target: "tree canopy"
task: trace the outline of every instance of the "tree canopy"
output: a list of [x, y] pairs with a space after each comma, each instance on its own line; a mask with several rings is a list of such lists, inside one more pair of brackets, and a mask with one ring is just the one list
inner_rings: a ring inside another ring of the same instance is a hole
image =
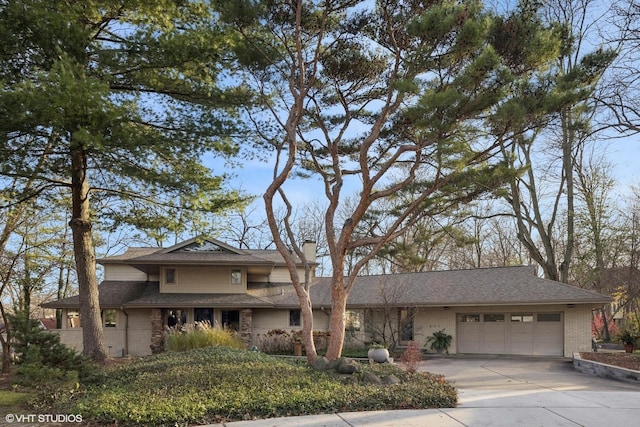
[[201, 161], [206, 152], [229, 157], [238, 151], [229, 136], [236, 128], [235, 108], [249, 101], [248, 92], [228, 81], [225, 60], [229, 40], [218, 26], [206, 4], [198, 2], [127, 0], [119, 2], [92, 0], [79, 2], [32, 0], [0, 2], [0, 83], [0, 113], [3, 119], [0, 125], [0, 183], [4, 184], [4, 208], [34, 197], [45, 197], [50, 189], [60, 187], [68, 188], [73, 205], [69, 213], [81, 299], [85, 353], [99, 359], [104, 357], [95, 272], [95, 258], [91, 230], [93, 220], [110, 217], [114, 222], [146, 226], [156, 217], [136, 214], [150, 204], [171, 209], [217, 211], [243, 203], [242, 195], [224, 188], [226, 173], [216, 174]]
[[[345, 303], [358, 273], [387, 242], [405, 232], [416, 221], [470, 201], [479, 195], [494, 191], [519, 173], [498, 155], [501, 147], [507, 146], [543, 124], [543, 119], [579, 96], [582, 82], [558, 79], [548, 71], [565, 47], [562, 25], [545, 25], [534, 2], [523, 1], [508, 13], [498, 14], [485, 8], [481, 1], [381, 1], [373, 2], [340, 0], [320, 2], [271, 0], [263, 1], [218, 2], [223, 18], [243, 43], [237, 59], [249, 83], [261, 94], [261, 109], [251, 113], [259, 143], [276, 153], [273, 181], [265, 193], [267, 216], [279, 251], [287, 258], [303, 311], [307, 354], [315, 358], [307, 278], [298, 277], [292, 254], [305, 258], [294, 239], [287, 215], [282, 223], [272, 214], [279, 201], [291, 210], [284, 184], [295, 176], [320, 179], [328, 205], [325, 214], [326, 235], [333, 271], [331, 336], [327, 357], [339, 357], [343, 343]], [[360, 256], [347, 272], [345, 259], [358, 250]], [[345, 205], [347, 195], [353, 198]]]

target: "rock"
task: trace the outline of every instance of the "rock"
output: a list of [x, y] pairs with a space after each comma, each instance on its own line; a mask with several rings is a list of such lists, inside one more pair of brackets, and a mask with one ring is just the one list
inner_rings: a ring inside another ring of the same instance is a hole
[[400, 384], [401, 382], [399, 378], [394, 375], [389, 375], [382, 378], [382, 383], [384, 384], [391, 385]]
[[345, 359], [344, 361], [337, 366], [337, 372], [341, 374], [352, 374], [360, 371], [360, 367], [358, 363], [358, 362], [355, 361], [350, 359]]
[[375, 374], [371, 372], [365, 372], [363, 376], [363, 382], [369, 384], [378, 385], [382, 385], [382, 381], [380, 377]]
[[340, 374], [339, 379], [343, 384], [357, 384], [358, 382], [357, 378], [355, 376], [351, 375], [341, 375]]
[[332, 369], [329, 361], [326, 357], [322, 356], [314, 361], [311, 365], [313, 369], [321, 371], [326, 371]]

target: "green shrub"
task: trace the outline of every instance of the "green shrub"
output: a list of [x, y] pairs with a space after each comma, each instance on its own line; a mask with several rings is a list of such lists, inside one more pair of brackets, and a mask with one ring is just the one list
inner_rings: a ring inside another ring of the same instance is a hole
[[392, 386], [375, 386], [363, 384], [344, 384], [333, 374], [311, 370], [305, 363], [266, 355], [262, 353], [217, 347], [212, 347], [185, 352], [168, 352], [139, 359], [126, 366], [109, 371], [101, 384], [93, 384], [77, 392], [59, 397], [47, 410], [83, 414], [83, 420], [92, 423], [98, 422], [121, 425], [158, 425], [219, 423], [231, 420], [330, 413], [347, 410], [384, 410], [406, 408], [454, 407], [456, 403], [457, 395], [455, 388], [438, 377], [427, 374], [410, 374], [391, 364], [363, 365], [363, 369], [370, 369], [380, 375], [395, 374], [403, 383]]
[[245, 347], [244, 343], [238, 338], [236, 332], [218, 327], [212, 327], [208, 322], [198, 322], [194, 324], [185, 325], [185, 330], [181, 331], [171, 331], [167, 338], [167, 348], [172, 351], [182, 352], [200, 348], [213, 347], [224, 347], [240, 349]]
[[42, 329], [38, 321], [27, 317], [23, 313], [19, 312], [14, 315], [9, 316], [13, 338], [13, 346], [16, 357], [15, 361], [19, 366], [16, 372], [17, 383], [36, 387], [51, 384], [54, 380], [62, 381], [66, 383], [92, 380], [96, 372], [96, 368], [91, 361], [60, 342], [60, 337], [55, 333]]
[[452, 340], [452, 336], [446, 333], [444, 329], [443, 329], [433, 332], [432, 336], [428, 337], [425, 344], [430, 345], [430, 348], [438, 353], [444, 352], [448, 354], [448, 349], [451, 344]]

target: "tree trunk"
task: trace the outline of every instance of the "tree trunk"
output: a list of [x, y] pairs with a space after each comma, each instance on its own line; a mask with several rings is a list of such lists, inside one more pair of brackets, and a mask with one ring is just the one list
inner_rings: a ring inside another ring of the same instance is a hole
[[107, 357], [104, 341], [99, 302], [99, 296], [96, 273], [96, 260], [92, 236], [90, 216], [89, 187], [87, 176], [87, 159], [86, 152], [81, 148], [72, 148], [72, 217], [70, 223], [73, 236], [74, 253], [77, 273], [80, 304], [80, 311], [83, 340], [83, 354], [98, 362], [103, 362]]
[[344, 280], [342, 276], [339, 276], [334, 273], [332, 291], [332, 303], [329, 326], [330, 334], [326, 357], [330, 360], [338, 359], [341, 356], [344, 342], [345, 330], [345, 314], [348, 295], [344, 288]]
[[[7, 321], [7, 316], [4, 309], [4, 305], [0, 301], [0, 312], [5, 325], [6, 340], [0, 333], [0, 341], [2, 348], [2, 374], [6, 374], [10, 373], [11, 363], [11, 328]], [[4, 289], [4, 285], [2, 288]]]
[[301, 310], [302, 322], [303, 327], [302, 330], [302, 337], [308, 362], [313, 363], [318, 358], [313, 335], [313, 315], [311, 302], [308, 294], [305, 291], [306, 297], [299, 297]]

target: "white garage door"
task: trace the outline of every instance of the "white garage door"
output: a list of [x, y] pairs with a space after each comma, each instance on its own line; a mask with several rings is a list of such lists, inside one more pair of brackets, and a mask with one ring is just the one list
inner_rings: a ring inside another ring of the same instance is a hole
[[458, 353], [499, 354], [528, 355], [540, 355], [563, 356], [563, 322], [562, 313], [472, 313], [470, 314], [458, 314], [457, 347]]

